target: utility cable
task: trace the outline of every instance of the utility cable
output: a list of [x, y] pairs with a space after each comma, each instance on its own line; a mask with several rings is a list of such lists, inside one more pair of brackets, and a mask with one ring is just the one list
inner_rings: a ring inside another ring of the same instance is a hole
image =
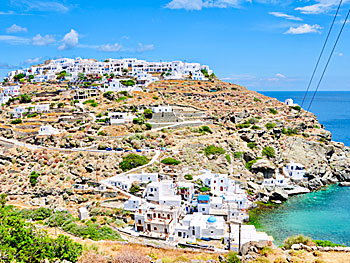
[[319, 65], [321, 59], [328, 41], [334, 25], [339, 12], [340, 8], [342, 4], [343, 0], [341, 0], [339, 4], [335, 15], [333, 19], [332, 23], [325, 41], [323, 47], [319, 56], [315, 67], [310, 80], [308, 86], [301, 104], [301, 107], [303, 107], [304, 103], [310, 88], [313, 81], [314, 77]]
[[307, 111], [309, 111], [316, 95], [317, 93], [324, 76], [325, 73], [327, 69], [334, 52], [336, 48], [341, 35], [349, 17], [350, 13], [350, 8], [345, 19], [342, 26], [332, 50], [327, 62], [323, 71], [321, 77], [319, 81], [316, 89], [314, 92], [313, 96], [311, 100], [308, 108]]

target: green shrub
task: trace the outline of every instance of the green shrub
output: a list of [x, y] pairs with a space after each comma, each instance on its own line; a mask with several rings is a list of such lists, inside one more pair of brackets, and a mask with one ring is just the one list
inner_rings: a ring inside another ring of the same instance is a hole
[[273, 129], [276, 125], [275, 123], [267, 123], [266, 122], [265, 127], [269, 130]]
[[213, 134], [212, 133], [211, 129], [207, 126], [204, 126], [200, 127], [199, 131], [201, 132], [205, 132], [209, 133]]
[[287, 249], [291, 249], [291, 246], [294, 244], [302, 244], [306, 245], [311, 242], [311, 238], [307, 237], [303, 235], [298, 235], [287, 238], [284, 242], [284, 243], [283, 247]]
[[259, 126], [255, 125], [254, 124], [251, 128], [251, 129], [256, 130], [260, 130], [261, 128]]
[[31, 114], [27, 114], [26, 117], [31, 118], [37, 117], [38, 115], [38, 113], [29, 113]]
[[153, 96], [154, 101], [155, 100], [156, 100], [160, 99], [156, 96]]
[[198, 190], [201, 192], [208, 192], [211, 190], [209, 188], [204, 186], [205, 187], [202, 187]]
[[33, 187], [35, 186], [37, 182], [37, 177], [38, 179], [39, 175], [37, 172], [33, 171], [30, 175], [30, 178], [29, 176], [31, 186]]
[[337, 244], [327, 240], [312, 240], [312, 242], [313, 242], [317, 245], [315, 246], [328, 247], [346, 247], [343, 245]]
[[152, 125], [149, 123], [145, 123], [146, 129], [147, 130], [152, 130]]
[[301, 107], [297, 105], [298, 106], [292, 106], [291, 108], [298, 111], [301, 111]]
[[127, 97], [125, 96], [121, 96], [123, 97], [119, 97], [116, 101], [117, 102], [119, 102], [127, 100]]
[[292, 136], [293, 135], [298, 134], [298, 131], [295, 127], [294, 129], [290, 128], [287, 129], [283, 128], [282, 131], [282, 133], [288, 136]]
[[262, 151], [262, 156], [266, 156], [268, 158], [274, 158], [275, 156], [275, 152], [274, 148], [270, 147], [265, 147]]
[[239, 263], [242, 261], [238, 258], [237, 253], [230, 251], [232, 252], [230, 252], [226, 255], [226, 259], [228, 263]]
[[225, 157], [228, 163], [231, 163], [231, 156], [228, 154], [226, 154]]
[[241, 159], [243, 155], [243, 152], [236, 152], [234, 153], [233, 154], [234, 158], [237, 159]]
[[125, 86], [133, 86], [137, 83], [133, 80], [131, 79], [127, 80], [124, 80], [120, 81], [121, 84]]
[[270, 263], [270, 260], [266, 257], [259, 257], [254, 261], [257, 263]]
[[275, 257], [274, 263], [287, 263], [288, 262], [285, 258], [281, 257], [277, 257], [276, 259]]
[[193, 180], [193, 176], [189, 174], [187, 174], [183, 177], [187, 180]]
[[153, 113], [151, 109], [146, 109], [145, 111], [144, 109], [144, 114], [145, 118], [150, 119], [153, 117]]
[[59, 261], [67, 260], [70, 262], [76, 262], [82, 253], [82, 245], [74, 242], [67, 236], [59, 235], [56, 239], [50, 238], [46, 232], [39, 230], [30, 223], [25, 222], [25, 221], [17, 211], [9, 207], [4, 207], [0, 209], [0, 249], [2, 256], [6, 255], [6, 260], [2, 262], [43, 262], [46, 258], [49, 262], [53, 262], [59, 259]]
[[132, 185], [130, 188], [129, 192], [132, 194], [136, 193], [140, 191], [140, 186], [133, 184]]
[[267, 257], [268, 255], [273, 253], [273, 249], [270, 247], [263, 247], [260, 252], [260, 255]]
[[237, 124], [236, 127], [237, 128], [239, 129], [248, 128], [252, 125], [248, 123], [244, 123], [242, 124]]
[[254, 164], [258, 161], [256, 160], [252, 160], [248, 162], [247, 161], [246, 166], [245, 164], [246, 169], [250, 170], [252, 168], [253, 164]]
[[271, 108], [269, 110], [270, 113], [275, 115], [276, 114], [279, 112], [275, 109]]
[[149, 161], [147, 157], [138, 155], [136, 154], [130, 154], [128, 155], [123, 157], [123, 161], [119, 163], [120, 168], [124, 171], [124, 172], [140, 166], [142, 166], [148, 163]]
[[247, 142], [247, 147], [251, 149], [253, 149], [257, 147], [257, 144], [254, 142], [249, 142], [248, 144]]
[[225, 150], [224, 149], [220, 147], [216, 147], [215, 145], [211, 145], [207, 147], [204, 150], [204, 151], [207, 156], [214, 155], [220, 155], [225, 154]]
[[10, 124], [21, 124], [22, 122], [22, 120], [20, 119], [16, 119], [12, 121], [11, 120]]
[[170, 157], [164, 159], [160, 162], [167, 165], [177, 165], [181, 163], [181, 161], [175, 159]]
[[22, 103], [30, 103], [31, 101], [31, 96], [30, 96], [26, 94], [23, 94], [19, 96], [19, 102]]
[[261, 100], [255, 97], [254, 98], [254, 102], [261, 102]]

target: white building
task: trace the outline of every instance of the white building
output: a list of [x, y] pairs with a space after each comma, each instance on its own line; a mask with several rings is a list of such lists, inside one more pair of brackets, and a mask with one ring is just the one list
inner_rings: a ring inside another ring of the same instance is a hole
[[123, 206], [124, 210], [132, 211], [136, 211], [144, 202], [143, 203], [143, 199], [136, 197], [131, 197], [130, 199], [125, 202], [124, 202]]
[[89, 218], [89, 212], [86, 207], [81, 207], [83, 208], [79, 208], [78, 213], [79, 211], [79, 218], [80, 220], [84, 220]]
[[50, 104], [36, 104], [34, 108], [35, 111], [38, 112], [49, 112], [50, 110]]
[[135, 117], [136, 119], [136, 116], [129, 113], [123, 112], [111, 112], [109, 113], [110, 123], [112, 124], [119, 125], [132, 122]]
[[15, 118], [22, 118], [23, 114], [26, 112], [28, 112], [28, 107], [20, 106], [16, 107], [15, 106], [13, 113], [12, 111], [12, 116]]
[[168, 236], [174, 232], [176, 224], [178, 223], [179, 216], [181, 215], [181, 210], [180, 206], [173, 206], [157, 205], [146, 203], [140, 207], [135, 213], [135, 231], [142, 232], [147, 235], [153, 237], [164, 238], [168, 238]]
[[290, 177], [291, 178], [295, 180], [300, 180], [304, 179], [305, 173], [305, 169], [303, 165], [299, 163], [290, 163], [285, 167], [283, 169], [284, 173]]
[[105, 182], [111, 185], [119, 188], [125, 191], [129, 191], [133, 183], [142, 183], [157, 182], [158, 180], [158, 174], [154, 173], [140, 173], [142, 174], [138, 174], [118, 175], [113, 177], [106, 180]]
[[16, 85], [12, 86], [0, 86], [0, 94], [4, 94], [4, 96], [6, 96], [15, 97], [20, 95], [20, 87], [19, 85]]
[[279, 174], [276, 177], [276, 179], [273, 178], [267, 179], [265, 177], [262, 185], [264, 186], [273, 187], [284, 187], [288, 185], [288, 179], [283, 176]]
[[176, 186], [177, 188], [177, 195], [181, 196], [181, 199], [185, 201], [191, 201], [193, 193], [194, 193], [194, 185], [193, 183], [183, 182], [177, 182]]
[[78, 80], [79, 73], [83, 73], [85, 76], [91, 74], [104, 75], [104, 74], [120, 76], [128, 75], [136, 77], [141, 84], [146, 86], [157, 80], [156, 74], [166, 73], [165, 79], [182, 79], [191, 76], [195, 80], [205, 80], [205, 78], [201, 71], [204, 68], [210, 75], [212, 72], [208, 66], [197, 63], [190, 63], [178, 61], [168, 62], [148, 62], [144, 60], [139, 60], [135, 58], [121, 59], [109, 59], [103, 62], [90, 59], [85, 59], [77, 58], [75, 59], [63, 58], [61, 59], [51, 60], [44, 64], [35, 66], [22, 70], [12, 71], [8, 73], [8, 77], [11, 81], [14, 76], [20, 73], [24, 73], [26, 76], [33, 75], [34, 77], [34, 82], [39, 82], [52, 80], [56, 80], [59, 73], [66, 70], [66, 79], [71, 80]]
[[45, 126], [40, 126], [38, 133], [39, 136], [45, 136], [56, 135], [60, 133], [61, 132], [57, 129], [52, 127], [53, 126], [47, 125]]
[[201, 179], [205, 186], [209, 187], [212, 193], [219, 196], [225, 194], [230, 189], [234, 190], [236, 186], [234, 180], [229, 179], [227, 174], [215, 174], [208, 170], [202, 170], [202, 175], [199, 176], [199, 179]]
[[193, 214], [189, 214], [184, 217], [181, 221], [181, 223], [177, 224], [175, 228], [174, 239], [192, 239], [190, 240], [196, 239], [207, 238], [212, 239], [219, 240], [225, 236], [225, 221], [223, 217], [216, 217], [208, 215], [205, 215], [201, 213], [195, 213]]
[[168, 106], [155, 106], [157, 107], [152, 107], [152, 112], [155, 113], [165, 113], [174, 111], [172, 109], [172, 107]]
[[287, 99], [286, 101], [285, 99], [285, 104], [289, 106], [293, 106], [294, 104], [293, 99]]
[[176, 186], [172, 181], [168, 180], [169, 181], [166, 180], [159, 182], [153, 182], [147, 185], [146, 194], [145, 198], [146, 196], [147, 201], [153, 202], [162, 205], [171, 205], [180, 206], [181, 204], [181, 196], [177, 195], [176, 194]]

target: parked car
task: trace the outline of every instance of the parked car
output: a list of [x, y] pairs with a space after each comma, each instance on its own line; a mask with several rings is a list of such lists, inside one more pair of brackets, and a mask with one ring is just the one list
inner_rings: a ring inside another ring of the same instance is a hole
[[106, 151], [112, 151], [113, 149], [109, 147], [108, 148], [107, 146]]
[[123, 151], [123, 148], [114, 148], [115, 151]]
[[142, 150], [140, 149], [136, 149], [136, 152], [142, 152]]

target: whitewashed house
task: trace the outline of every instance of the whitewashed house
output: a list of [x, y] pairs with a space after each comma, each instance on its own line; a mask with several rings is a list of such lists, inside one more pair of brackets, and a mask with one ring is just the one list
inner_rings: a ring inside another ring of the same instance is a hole
[[176, 185], [170, 180], [163, 180], [165, 181], [157, 182], [153, 182], [147, 185], [146, 194], [145, 198], [149, 201], [152, 202], [157, 203], [161, 205], [171, 205], [180, 206], [181, 204], [181, 196], [177, 195], [176, 194]]
[[5, 87], [0, 86], [1, 95], [2, 94], [4, 94], [4, 96], [16, 97], [20, 95], [20, 86], [18, 85], [15, 85], [11, 86], [3, 86]]
[[28, 111], [27, 107], [21, 106], [17, 106], [19, 107], [15, 107], [13, 113], [12, 111], [12, 116], [15, 118], [22, 118], [23, 114]]
[[133, 212], [137, 210], [144, 202], [143, 203], [143, 199], [136, 197], [131, 197], [130, 199], [125, 202], [124, 201], [123, 208], [124, 210], [133, 211]]
[[181, 221], [181, 223], [178, 223], [175, 228], [174, 239], [189, 239], [191, 240], [196, 239], [207, 238], [217, 240], [219, 240], [225, 236], [225, 221], [223, 217], [216, 217], [208, 215], [205, 215], [201, 213], [195, 213], [193, 214], [189, 214], [184, 217]]
[[288, 106], [293, 106], [294, 104], [293, 98], [292, 100], [291, 98], [286, 100], [285, 99], [285, 104]]
[[89, 216], [89, 212], [86, 207], [81, 207], [81, 209], [80, 207], [78, 211], [79, 215], [79, 219], [82, 220], [88, 219], [90, 215]]
[[286, 165], [287, 166], [283, 168], [284, 173], [290, 177], [292, 179], [296, 180], [300, 180], [304, 179], [305, 173], [305, 168], [302, 164], [298, 163], [290, 163]]
[[205, 186], [209, 187], [212, 193], [219, 196], [225, 194], [230, 188], [234, 189], [235, 187], [235, 181], [230, 179], [229, 179], [227, 174], [215, 174], [208, 170], [202, 170], [202, 175], [199, 176], [199, 179], [201, 179]]
[[157, 107], [152, 107], [152, 112], [155, 113], [166, 113], [171, 112], [173, 111], [172, 107], [168, 106], [155, 106]]
[[185, 201], [191, 201], [192, 197], [192, 196], [194, 193], [194, 185], [193, 183], [183, 182], [177, 182], [176, 186], [177, 188], [177, 195], [181, 196], [181, 199]]
[[135, 117], [136, 119], [136, 116], [129, 113], [123, 112], [110, 112], [109, 115], [110, 120], [110, 124], [115, 125], [119, 125], [132, 122]]
[[57, 129], [52, 127], [53, 126], [47, 125], [43, 125], [45, 126], [40, 126], [38, 133], [39, 136], [45, 136], [56, 135], [60, 133], [61, 132]]
[[35, 111], [38, 112], [49, 112], [50, 110], [50, 104], [36, 104], [34, 108]]
[[270, 179], [265, 178], [262, 184], [263, 186], [274, 187], [286, 187], [288, 184], [288, 179], [283, 176], [279, 174], [276, 176], [276, 180], [275, 178], [268, 178]]
[[146, 203], [140, 207], [135, 213], [135, 231], [142, 232], [148, 236], [153, 237], [162, 238], [166, 238], [174, 232], [176, 224], [178, 223], [178, 219], [181, 214], [181, 210], [180, 206], [173, 206], [157, 205]]
[[138, 72], [135, 76], [135, 77], [137, 80], [137, 84], [142, 86], [147, 87], [152, 83], [157, 81], [160, 79], [157, 77], [155, 77], [151, 74], [143, 72]]

